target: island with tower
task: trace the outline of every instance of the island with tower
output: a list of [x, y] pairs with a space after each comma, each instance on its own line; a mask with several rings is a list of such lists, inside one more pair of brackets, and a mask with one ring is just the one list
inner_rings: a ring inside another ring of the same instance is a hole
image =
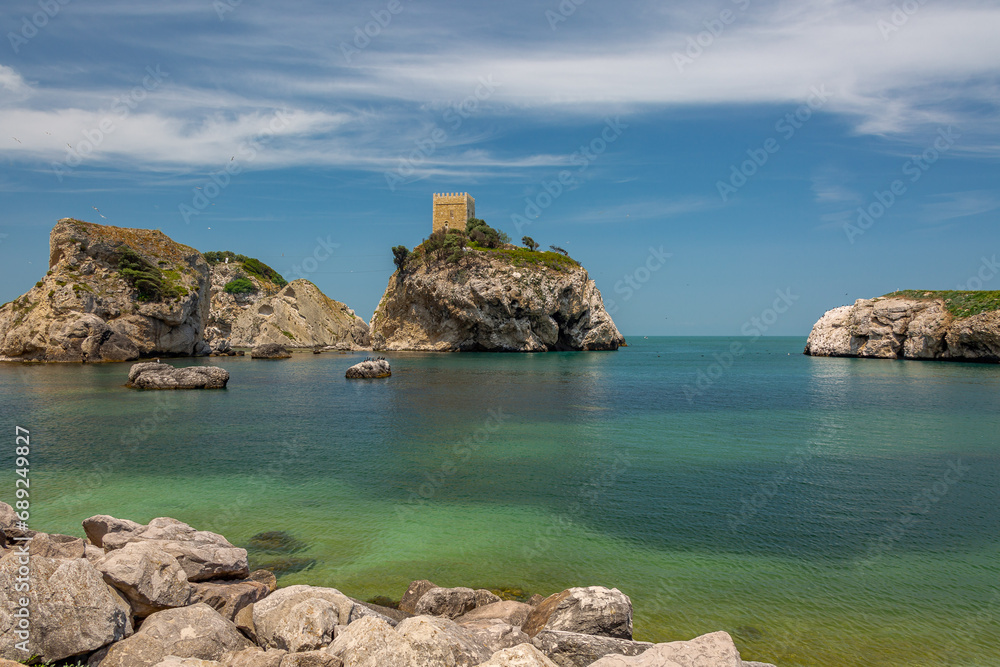
[[537, 352], [579, 350], [614, 350], [626, 343], [606, 309], [601, 294], [585, 269], [562, 249], [541, 252], [533, 238], [523, 237], [521, 246], [513, 244], [508, 235], [476, 217], [476, 200], [467, 192], [433, 193], [431, 234], [411, 251], [404, 246], [393, 247], [396, 268], [369, 325], [373, 350]]

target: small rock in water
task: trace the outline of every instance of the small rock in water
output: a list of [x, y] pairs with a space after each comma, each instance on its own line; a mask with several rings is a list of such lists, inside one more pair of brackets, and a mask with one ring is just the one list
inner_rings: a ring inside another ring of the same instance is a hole
[[178, 368], [169, 365], [156, 362], [133, 364], [130, 370], [127, 386], [142, 389], [210, 389], [225, 388], [230, 376], [229, 372], [219, 367], [201, 366]]
[[291, 353], [282, 345], [274, 343], [267, 343], [253, 348], [251, 352], [251, 358], [258, 359], [285, 359], [291, 357]]
[[368, 359], [349, 368], [344, 376], [348, 379], [366, 379], [391, 377], [391, 371], [389, 362], [382, 357], [377, 359]]

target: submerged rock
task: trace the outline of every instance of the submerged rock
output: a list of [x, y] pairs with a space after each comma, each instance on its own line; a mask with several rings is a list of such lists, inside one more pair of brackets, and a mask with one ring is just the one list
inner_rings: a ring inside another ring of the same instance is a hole
[[230, 376], [229, 372], [219, 367], [199, 366], [177, 368], [170, 365], [154, 362], [134, 364], [130, 370], [127, 386], [143, 389], [220, 389], [226, 387]]
[[344, 376], [348, 379], [372, 379], [390, 377], [391, 373], [390, 365], [388, 361], [383, 359], [377, 360], [366, 360], [349, 368]]

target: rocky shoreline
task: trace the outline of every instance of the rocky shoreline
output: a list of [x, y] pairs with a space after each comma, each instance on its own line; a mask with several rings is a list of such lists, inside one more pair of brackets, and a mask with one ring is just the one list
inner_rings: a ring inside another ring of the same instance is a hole
[[811, 331], [804, 351], [805, 355], [845, 357], [921, 360], [940, 360], [995, 363], [1000, 362], [1000, 311], [994, 308], [1000, 292], [936, 292], [908, 291], [895, 293], [872, 299], [859, 299], [852, 305], [843, 306], [827, 311], [817, 322]]
[[0, 502], [0, 667], [30, 659], [47, 662], [72, 659], [92, 667], [476, 667], [769, 667], [763, 663], [743, 661], [730, 635], [718, 631], [688, 640], [655, 644], [633, 640], [632, 601], [618, 589], [595, 586], [571, 588], [543, 598], [537, 594], [527, 602], [502, 599], [490, 590], [461, 587], [445, 588], [426, 580], [413, 581], [398, 604], [391, 607], [356, 600], [333, 588], [299, 585], [279, 589], [274, 574], [265, 570], [250, 571], [247, 552], [215, 533], [197, 530], [172, 518], [156, 518], [145, 525], [101, 514], [82, 521], [86, 539], [26, 530], [12, 507]]

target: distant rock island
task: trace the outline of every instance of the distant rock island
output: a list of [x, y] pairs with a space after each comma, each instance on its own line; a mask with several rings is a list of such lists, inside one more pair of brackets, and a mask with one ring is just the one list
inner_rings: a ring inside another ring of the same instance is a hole
[[542, 252], [529, 236], [522, 239], [526, 247], [513, 246], [505, 236], [480, 219], [463, 217], [475, 211], [468, 195], [435, 197], [434, 232], [411, 252], [401, 245], [393, 249], [397, 267], [371, 320], [371, 341], [374, 350], [531, 352], [585, 350], [614, 350], [626, 343], [603, 305], [601, 294], [585, 269], [559, 248]]
[[211, 266], [211, 308], [204, 339], [214, 348], [223, 340], [236, 347], [251, 347], [267, 343], [279, 344], [289, 348], [333, 347], [346, 350], [368, 349], [370, 345], [367, 323], [344, 304], [329, 298], [309, 281], [301, 279], [288, 283], [275, 271], [257, 260], [225, 251], [204, 253]]
[[1000, 291], [939, 291], [905, 290], [870, 299], [859, 299], [852, 305], [842, 306], [826, 312], [814, 326], [805, 347], [805, 354], [815, 356], [861, 357], [891, 359], [925, 359], [1000, 363]]
[[298, 280], [289, 284], [275, 271], [258, 260], [226, 251], [205, 253], [175, 242], [160, 231], [106, 226], [67, 218], [59, 221], [50, 234], [50, 268], [29, 292], [0, 308], [0, 360], [55, 362], [120, 362], [152, 357], [205, 355], [232, 345], [250, 347], [273, 342], [292, 348], [338, 347], [342, 349], [367, 349], [368, 325], [344, 304], [328, 298], [308, 280]]

